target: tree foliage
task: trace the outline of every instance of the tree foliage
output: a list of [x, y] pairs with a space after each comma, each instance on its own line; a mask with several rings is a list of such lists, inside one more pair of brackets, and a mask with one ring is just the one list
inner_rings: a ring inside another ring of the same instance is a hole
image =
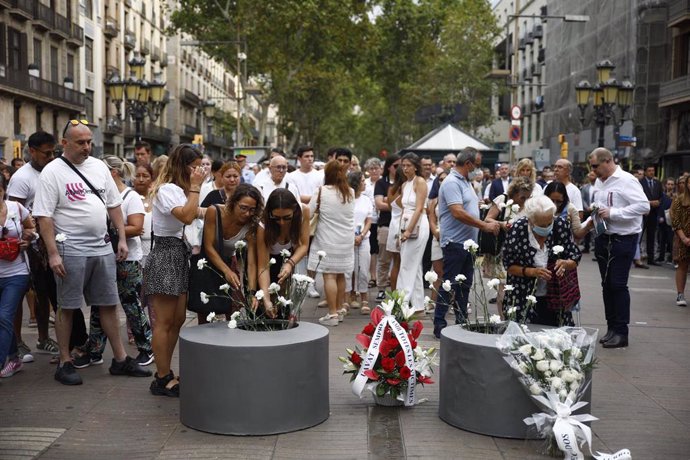
[[179, 3], [171, 14], [173, 29], [187, 32], [199, 40], [226, 43], [202, 45], [205, 51], [226, 63], [236, 73], [237, 37], [247, 45], [246, 71], [252, 80], [262, 85], [264, 105], [275, 104], [279, 107], [280, 129], [289, 139], [288, 149], [299, 143], [312, 143], [321, 151], [332, 145], [349, 145], [366, 157], [383, 148], [394, 151], [412, 141], [425, 128], [414, 123], [414, 113], [420, 106], [436, 102], [447, 103], [460, 102], [470, 104], [473, 112], [467, 126], [476, 127], [489, 120], [488, 97], [492, 87], [482, 80], [490, 68], [496, 25], [486, 0], [264, 0], [257, 2], [246, 0], [187, 0]]

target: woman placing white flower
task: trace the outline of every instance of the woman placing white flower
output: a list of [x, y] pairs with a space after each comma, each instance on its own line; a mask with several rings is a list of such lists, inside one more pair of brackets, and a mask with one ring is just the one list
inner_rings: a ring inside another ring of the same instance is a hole
[[[272, 191], [267, 200], [262, 219], [262, 223], [257, 232], [257, 243], [258, 265], [260, 273], [258, 280], [260, 289], [270, 292], [269, 285], [276, 283], [286, 287], [285, 281], [294, 273], [295, 267], [304, 257], [307, 253], [309, 244], [309, 211], [308, 207], [300, 205], [293, 194], [288, 190], [281, 187]], [[263, 301], [263, 307], [268, 317], [275, 317], [279, 313], [271, 301], [271, 296], [264, 296]], [[276, 262], [271, 264], [271, 260]]]
[[[564, 325], [572, 325], [572, 315], [569, 311], [551, 310], [546, 299], [547, 283], [553, 276], [562, 277], [567, 271], [576, 270], [581, 254], [574, 241], [568, 220], [553, 215], [557, 208], [552, 201], [544, 195], [529, 200], [525, 203], [524, 210], [526, 216], [515, 222], [508, 234], [503, 253], [503, 262], [508, 274], [507, 281], [514, 288], [507, 293], [504, 305], [517, 306], [517, 320], [522, 321], [527, 316], [532, 323], [557, 326]], [[550, 262], [554, 265], [553, 271], [546, 267]]]
[[[229, 314], [238, 310], [245, 305], [246, 294], [254, 294], [257, 284], [256, 235], [263, 204], [259, 190], [252, 186], [245, 184], [240, 184], [226, 201], [225, 205], [213, 205], [208, 208], [205, 215], [203, 238], [204, 251], [213, 267], [222, 275], [226, 283], [219, 282], [219, 286], [223, 286], [224, 290], [230, 298], [225, 311], [216, 310], [216, 314]], [[221, 243], [222, 255], [217, 252], [216, 229], [216, 212], [220, 212], [221, 233], [223, 239]], [[199, 324], [204, 324], [206, 319], [206, 311], [198, 311]], [[253, 302], [252, 308], [256, 309], [257, 302]]]
[[[483, 269], [486, 277], [500, 279], [496, 294], [496, 302], [499, 314], [503, 316], [504, 294], [503, 284], [505, 284], [506, 276], [502, 260], [502, 243], [513, 222], [524, 215], [522, 208], [525, 202], [532, 194], [534, 187], [534, 182], [525, 177], [517, 177], [511, 183], [506, 194], [500, 195], [495, 198], [485, 220], [489, 222], [497, 222], [501, 228], [501, 235], [495, 239], [496, 249], [495, 253], [485, 253]], [[481, 237], [487, 237], [483, 233]]]

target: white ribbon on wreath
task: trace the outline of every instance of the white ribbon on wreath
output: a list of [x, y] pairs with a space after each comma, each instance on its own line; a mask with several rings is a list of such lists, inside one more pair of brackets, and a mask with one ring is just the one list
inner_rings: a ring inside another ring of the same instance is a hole
[[603, 454], [598, 451], [596, 455], [591, 452], [592, 440], [591, 428], [582, 423], [599, 420], [590, 414], [573, 415], [572, 412], [587, 405], [586, 400], [574, 403], [569, 399], [562, 403], [557, 395], [551, 391], [546, 393], [546, 397], [539, 395], [532, 395], [542, 406], [551, 412], [534, 414], [523, 421], [528, 425], [534, 425], [541, 434], [547, 426], [552, 425], [552, 431], [559, 448], [564, 454], [564, 460], [583, 460], [585, 457], [579, 446], [579, 440], [585, 441], [591, 456], [598, 460], [632, 460], [631, 454], [628, 449], [623, 449], [613, 454]]
[[393, 332], [400, 344], [405, 357], [406, 364], [411, 372], [410, 376], [407, 381], [407, 390], [403, 401], [405, 406], [412, 406], [416, 404], [416, 396], [415, 392], [416, 382], [416, 376], [414, 356], [414, 352], [405, 329], [400, 325], [392, 314], [392, 310], [383, 307], [385, 315], [377, 325], [366, 354], [363, 358], [359, 372], [352, 384], [352, 391], [356, 396], [361, 397], [364, 390], [367, 386], [368, 377], [364, 373], [369, 370], [373, 369], [380, 352], [380, 347], [383, 337], [386, 325], [390, 325]]

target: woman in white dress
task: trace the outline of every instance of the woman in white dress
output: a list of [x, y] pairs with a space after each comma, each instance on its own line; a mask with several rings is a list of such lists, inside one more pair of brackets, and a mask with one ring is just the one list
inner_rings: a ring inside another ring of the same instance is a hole
[[323, 274], [324, 282], [324, 288], [329, 311], [325, 316], [319, 319], [320, 323], [327, 326], [337, 326], [346, 312], [342, 308], [345, 298], [345, 273], [352, 272], [354, 267], [354, 192], [348, 185], [346, 174], [338, 162], [333, 161], [326, 164], [324, 176], [324, 185], [318, 188], [310, 203], [310, 216], [318, 211], [318, 222], [310, 250], [308, 262], [308, 270], [315, 271]]
[[401, 263], [400, 254], [400, 224], [402, 212], [402, 208], [400, 204], [400, 199], [402, 186], [406, 180], [401, 168], [397, 168], [394, 183], [389, 187], [387, 195], [387, 202], [390, 203], [391, 213], [391, 218], [386, 245], [386, 250], [391, 254], [391, 261], [390, 280], [391, 290], [396, 290]]
[[419, 157], [413, 153], [406, 153], [401, 160], [401, 168], [406, 179], [401, 188], [401, 194], [399, 199], [402, 210], [400, 229], [400, 270], [398, 276], [397, 285], [406, 291], [405, 298], [412, 308], [420, 311], [424, 310], [424, 288], [422, 274], [422, 260], [429, 233], [429, 223], [425, 208], [428, 194], [427, 183], [421, 175], [422, 169]]

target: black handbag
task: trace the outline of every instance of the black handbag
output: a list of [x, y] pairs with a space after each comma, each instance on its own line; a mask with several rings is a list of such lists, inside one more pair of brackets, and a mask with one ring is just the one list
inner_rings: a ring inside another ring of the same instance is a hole
[[[506, 237], [505, 231], [501, 228], [497, 236], [489, 232], [480, 231], [478, 237], [479, 253], [482, 254], [495, 256], [500, 254]], [[503, 221], [505, 217], [507, 206], [501, 212], [498, 217], [498, 220]], [[488, 213], [488, 209], [482, 211], [480, 215], [481, 220], [485, 220]], [[507, 201], [507, 195], [503, 194], [506, 201]]]
[[[119, 236], [117, 228], [113, 226], [107, 212], [107, 206], [104, 200], [98, 191], [78, 169], [68, 160], [61, 155], [60, 158], [82, 179], [91, 190], [103, 203], [106, 207], [106, 216], [107, 232], [104, 238], [105, 242], [111, 244], [114, 253], [117, 254], [118, 250]], [[125, 198], [129, 192], [129, 191], [125, 194]]]
[[[202, 240], [201, 250], [199, 254], [192, 255], [190, 259], [189, 284], [188, 290], [187, 305], [188, 310], [202, 314], [213, 312], [217, 314], [228, 314], [237, 309], [233, 307], [233, 299], [229, 298], [225, 292], [220, 291], [219, 287], [227, 282], [220, 272], [207, 257]], [[223, 243], [221, 210], [218, 205], [213, 205], [216, 210], [216, 251], [227, 265], [232, 268], [232, 258], [223, 255]], [[201, 292], [208, 294], [221, 294], [221, 297], [211, 296], [206, 304], [201, 301]], [[206, 258], [208, 267], [198, 270], [198, 260]], [[235, 293], [231, 290], [231, 295]]]

